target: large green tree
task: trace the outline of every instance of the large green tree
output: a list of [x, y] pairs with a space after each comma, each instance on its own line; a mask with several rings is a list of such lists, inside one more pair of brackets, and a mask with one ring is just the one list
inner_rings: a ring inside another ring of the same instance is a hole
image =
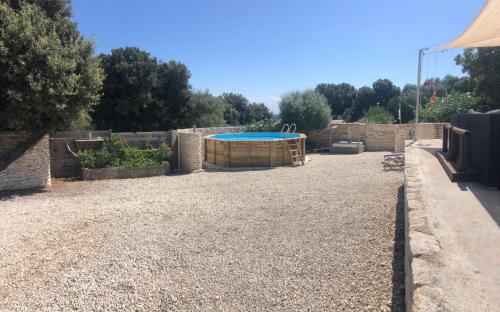
[[343, 116], [345, 111], [355, 105], [357, 95], [357, 91], [355, 87], [347, 83], [335, 84], [331, 84], [324, 83], [316, 85], [315, 91], [323, 95], [327, 100], [332, 112], [332, 116], [337, 117]]
[[71, 17], [72, 13], [71, 0], [0, 0], [0, 3], [4, 3], [8, 5], [16, 11], [20, 11], [24, 4], [30, 4], [35, 5], [42, 9], [48, 17], [52, 19], [67, 18]]
[[188, 102], [191, 92], [189, 83], [190, 73], [184, 64], [173, 61], [166, 63], [160, 63], [148, 53], [135, 47], [126, 47], [112, 50], [111, 54], [100, 56], [106, 76], [104, 81], [102, 98], [92, 114], [95, 126], [101, 129], [112, 129], [118, 131], [143, 131], [164, 130], [184, 126], [186, 117], [190, 110]]
[[326, 99], [322, 94], [312, 90], [307, 90], [303, 92], [291, 92], [282, 96], [279, 106], [280, 108], [280, 117], [283, 123], [287, 123], [289, 124], [296, 123], [298, 130], [307, 132], [311, 130], [317, 130], [325, 128], [331, 120], [331, 110]]
[[500, 107], [500, 48], [495, 48], [465, 49], [463, 55], [458, 55], [455, 59], [457, 65], [461, 65], [464, 72], [469, 74], [473, 85], [475, 88], [475, 93], [480, 99], [487, 109], [497, 108]]
[[112, 129], [118, 131], [146, 131], [155, 129], [158, 125], [150, 114], [150, 109], [154, 102], [154, 92], [157, 87], [158, 82], [157, 73], [157, 60], [149, 55], [151, 54], [134, 47], [113, 49], [110, 55], [101, 55], [102, 65], [104, 69], [106, 76], [103, 87], [103, 95], [99, 104], [91, 114], [97, 129]]
[[[411, 97], [404, 96], [396, 96], [389, 100], [387, 105], [387, 109], [392, 115], [394, 120], [399, 122], [400, 117], [402, 123], [406, 123], [411, 121], [415, 118], [415, 114], [414, 110], [415, 106], [415, 98]], [[401, 114], [398, 114], [400, 110]]]
[[349, 121], [356, 121], [360, 119], [370, 107], [376, 104], [375, 94], [372, 88], [367, 86], [362, 86], [364, 87], [359, 88], [357, 94], [355, 105], [353, 106], [344, 113], [344, 120]]
[[155, 94], [155, 105], [152, 106], [150, 111], [157, 119], [158, 129], [170, 129], [185, 126], [184, 121], [185, 117], [189, 114], [190, 110], [188, 102], [191, 92], [191, 88], [189, 81], [191, 74], [186, 65], [175, 61], [171, 61], [167, 63], [160, 63], [157, 70], [158, 85]]
[[224, 118], [229, 125], [234, 125], [247, 124], [271, 118], [271, 113], [269, 109], [264, 104], [260, 103], [252, 103], [245, 97], [241, 94], [233, 93], [223, 93], [221, 97], [225, 102], [226, 106], [224, 114]]
[[265, 104], [261, 103], [252, 103], [248, 105], [247, 104], [245, 116], [246, 120], [245, 119], [245, 124], [248, 124], [264, 120], [271, 119], [272, 115], [269, 109]]
[[214, 96], [207, 91], [203, 92], [195, 92], [190, 96], [189, 100], [190, 112], [184, 121], [190, 127], [194, 125], [201, 127], [208, 127], [221, 126], [225, 124], [224, 117], [224, 112], [226, 105], [223, 99]]
[[27, 130], [35, 132], [43, 132], [58, 129], [65, 129], [85, 111], [92, 107], [99, 99], [103, 76], [97, 59], [93, 56], [94, 46], [92, 42], [83, 38], [78, 31], [77, 26], [71, 19], [71, 8], [68, 1], [12, 1], [0, 0], [0, 130]]
[[380, 105], [380, 106], [384, 107], [388, 104], [389, 100], [396, 96], [400, 96], [400, 91], [399, 87], [395, 86], [389, 79], [379, 79], [373, 83], [372, 87], [374, 91], [376, 104]]
[[245, 124], [247, 119], [246, 114], [246, 110], [249, 103], [248, 99], [241, 94], [233, 93], [223, 93], [221, 97], [227, 104], [225, 114], [227, 119], [226, 120], [230, 125], [234, 125]]

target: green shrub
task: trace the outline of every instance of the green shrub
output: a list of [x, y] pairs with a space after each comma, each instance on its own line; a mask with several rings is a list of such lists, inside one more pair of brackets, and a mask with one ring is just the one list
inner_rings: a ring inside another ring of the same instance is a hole
[[298, 91], [285, 94], [282, 98], [280, 104], [280, 116], [283, 123], [287, 123], [289, 124], [296, 123], [298, 130], [303, 131], [317, 130], [325, 128], [331, 122], [331, 110], [325, 97], [321, 94], [312, 90], [307, 90], [303, 92], [298, 92]]
[[96, 168], [96, 162], [95, 151], [85, 150], [84, 151], [80, 151], [76, 154], [80, 162], [81, 167], [86, 168]]
[[280, 131], [281, 129], [281, 123], [277, 120], [269, 119], [265, 119], [267, 120], [264, 120], [252, 123], [246, 126], [246, 131], [249, 132], [273, 132]]
[[451, 95], [444, 98], [440, 99], [434, 104], [428, 103], [421, 113], [421, 117], [423, 121], [430, 122], [449, 122], [451, 117], [454, 113], [467, 112], [468, 110], [478, 108], [479, 104], [479, 101], [468, 93], [455, 93]]
[[368, 110], [363, 117], [367, 123], [374, 124], [392, 124], [393, 122], [393, 118], [392, 114], [382, 107], [377, 106], [373, 106], [368, 109]]
[[140, 150], [135, 147], [128, 147], [123, 139], [117, 135], [113, 135], [103, 144], [103, 149], [96, 151], [87, 150], [78, 152], [77, 155], [81, 165], [84, 168], [99, 168], [125, 166], [130, 168], [144, 166], [159, 164], [163, 166], [167, 166], [172, 154], [171, 148], [165, 143], [160, 144], [159, 149], [150, 149]]

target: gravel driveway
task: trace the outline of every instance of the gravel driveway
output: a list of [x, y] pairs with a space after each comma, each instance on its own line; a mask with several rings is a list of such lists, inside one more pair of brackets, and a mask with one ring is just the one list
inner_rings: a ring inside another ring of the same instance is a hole
[[267, 170], [212, 172], [140, 179], [85, 182], [56, 182], [49, 192], [4, 196], [0, 201], [0, 311], [53, 311], [58, 310], [101, 311], [299, 311], [401, 311], [403, 304], [403, 244], [401, 195], [402, 173], [382, 172], [380, 163], [383, 153], [364, 153], [359, 155], [312, 155], [305, 167], [283, 167]]

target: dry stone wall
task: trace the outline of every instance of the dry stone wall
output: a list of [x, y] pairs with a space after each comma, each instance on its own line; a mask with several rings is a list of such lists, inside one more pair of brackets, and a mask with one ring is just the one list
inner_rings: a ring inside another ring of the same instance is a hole
[[[15, 190], [37, 188], [42, 188], [50, 185], [51, 178], [50, 171], [50, 162], [49, 139], [49, 135], [45, 135], [25, 151], [22, 155], [7, 166], [4, 170], [0, 172], [0, 190]], [[2, 134], [0, 137], [0, 141], [4, 146], [8, 140], [12, 140], [13, 135], [6, 135]], [[6, 139], [4, 142], [4, 136]]]
[[435, 279], [437, 268], [437, 264], [436, 257], [441, 250], [440, 245], [435, 235], [434, 223], [431, 216], [430, 209], [422, 197], [422, 189], [426, 178], [423, 172], [420, 161], [422, 158], [418, 153], [428, 153], [423, 150], [413, 146], [412, 142], [408, 142], [405, 152], [405, 181], [404, 185], [405, 205], [405, 283], [406, 311], [446, 311], [443, 307], [443, 290], [437, 284]]
[[328, 147], [330, 143], [346, 140], [364, 142], [367, 151], [389, 151], [402, 152], [404, 149], [404, 144], [405, 140], [423, 139], [438, 139], [442, 137], [442, 133], [443, 123], [421, 123], [417, 125], [413, 124], [371, 124], [349, 123], [333, 123], [328, 127], [318, 131], [313, 131], [308, 134], [308, 141], [316, 147]]

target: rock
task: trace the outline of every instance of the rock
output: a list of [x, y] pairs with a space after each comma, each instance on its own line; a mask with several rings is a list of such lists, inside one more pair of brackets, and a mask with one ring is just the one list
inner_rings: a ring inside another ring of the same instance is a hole
[[412, 270], [412, 272], [413, 284], [415, 288], [421, 286], [427, 285], [431, 283], [432, 270], [430, 264], [426, 261], [422, 259], [417, 258], [413, 259], [411, 266]]
[[434, 236], [420, 232], [416, 231], [409, 232], [409, 241], [410, 251], [413, 257], [418, 257], [423, 255], [430, 256], [435, 254], [441, 250], [438, 243]]
[[433, 312], [444, 311], [442, 304], [442, 289], [437, 287], [423, 286], [417, 288], [414, 293], [413, 302], [413, 312]]

